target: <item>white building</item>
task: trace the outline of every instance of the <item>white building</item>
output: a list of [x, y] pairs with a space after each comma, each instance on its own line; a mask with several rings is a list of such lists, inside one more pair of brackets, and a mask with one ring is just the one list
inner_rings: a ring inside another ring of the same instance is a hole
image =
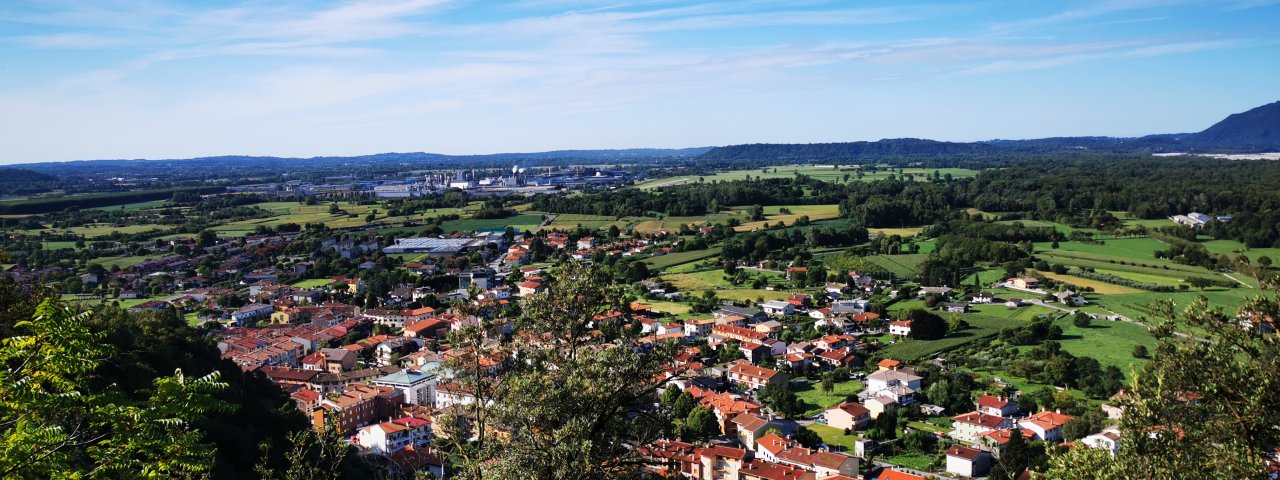
[[434, 371], [429, 373], [421, 370], [406, 369], [377, 379], [373, 381], [374, 385], [391, 387], [404, 392], [404, 402], [410, 404], [430, 405], [434, 404], [434, 392], [437, 381]]
[[954, 445], [947, 449], [946, 456], [947, 460], [946, 467], [947, 472], [958, 476], [971, 478], [984, 476], [988, 473], [993, 458], [990, 453], [980, 450], [959, 445]]
[[788, 302], [775, 300], [759, 304], [766, 314], [772, 316], [793, 315], [795, 311], [794, 305]]
[[430, 422], [415, 417], [405, 417], [397, 419], [366, 426], [359, 429], [355, 437], [355, 443], [363, 449], [379, 455], [389, 455], [410, 446], [420, 447], [428, 445], [432, 436]]

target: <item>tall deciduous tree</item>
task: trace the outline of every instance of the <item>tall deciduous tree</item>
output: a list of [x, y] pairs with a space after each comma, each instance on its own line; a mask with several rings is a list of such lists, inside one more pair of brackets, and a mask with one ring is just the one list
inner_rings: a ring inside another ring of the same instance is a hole
[[[1280, 398], [1274, 393], [1280, 390], [1280, 337], [1274, 331], [1280, 315], [1280, 300], [1274, 280], [1263, 283], [1264, 296], [1248, 299], [1236, 318], [1226, 314], [1219, 308], [1211, 308], [1203, 297], [1181, 311], [1169, 300], [1156, 305], [1157, 336], [1162, 338], [1150, 363], [1133, 375], [1121, 425], [1123, 436], [1119, 451], [1114, 459], [1078, 448], [1053, 459], [1047, 477], [1065, 479], [1141, 478], [1185, 478], [1189, 475], [1205, 478], [1261, 478], [1264, 456], [1280, 443]], [[1199, 332], [1196, 336], [1172, 335], [1175, 327], [1187, 324]]]
[[[521, 304], [523, 315], [510, 350], [515, 360], [508, 365], [490, 399], [474, 402], [471, 415], [482, 415], [492, 423], [478, 435], [484, 443], [471, 455], [457, 459], [466, 478], [568, 479], [573, 478], [638, 478], [644, 474], [645, 460], [639, 457], [639, 447], [659, 438], [671, 419], [653, 407], [654, 394], [673, 351], [670, 345], [661, 345], [652, 350], [637, 349], [628, 343], [602, 343], [592, 334], [591, 323], [594, 316], [621, 308], [624, 296], [620, 287], [613, 284], [607, 272], [574, 262], [552, 272], [548, 291], [525, 299]], [[465, 380], [470, 383], [484, 382], [482, 375]], [[497, 435], [497, 429], [509, 434]]]

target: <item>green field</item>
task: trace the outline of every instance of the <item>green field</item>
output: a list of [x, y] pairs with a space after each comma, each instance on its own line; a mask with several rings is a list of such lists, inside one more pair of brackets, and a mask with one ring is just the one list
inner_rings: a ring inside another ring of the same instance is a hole
[[1087, 356], [1095, 358], [1104, 366], [1117, 366], [1127, 375], [1132, 367], [1137, 368], [1147, 360], [1133, 358], [1132, 351], [1134, 346], [1140, 344], [1154, 352], [1156, 341], [1145, 326], [1133, 323], [1100, 319], [1093, 321], [1089, 327], [1085, 328], [1076, 327], [1071, 317], [1065, 317], [1054, 322], [1063, 329], [1063, 336], [1058, 340], [1064, 350], [1076, 356]]
[[677, 252], [665, 255], [650, 257], [642, 260], [650, 269], [663, 270], [678, 265], [689, 263], [719, 255], [721, 251], [719, 248], [709, 248], [711, 249], [684, 251], [686, 252]]
[[[765, 220], [745, 223], [734, 228], [739, 232], [745, 232], [763, 229], [781, 222], [789, 226], [794, 225], [799, 218], [807, 216], [810, 221], [831, 220], [839, 217], [839, 205], [832, 204], [830, 205], [804, 205], [770, 206], [764, 207]], [[787, 209], [791, 213], [782, 213], [781, 209]]]
[[929, 357], [937, 353], [949, 350], [977, 341], [991, 338], [998, 334], [1001, 329], [1015, 326], [1025, 323], [1019, 320], [976, 314], [965, 314], [965, 320], [970, 324], [970, 328], [950, 334], [946, 337], [938, 340], [902, 340], [881, 350], [883, 357], [897, 359], [908, 363], [912, 363]]
[[620, 230], [624, 230], [630, 225], [649, 219], [642, 217], [626, 217], [620, 218], [607, 216], [574, 214], [558, 214], [554, 220], [543, 228], [550, 230], [558, 230], [565, 231], [581, 227], [604, 230], [612, 226], [617, 226]]
[[142, 202], [119, 205], [98, 207], [91, 208], [87, 210], [120, 210], [133, 211], [140, 210], [163, 207], [169, 202], [166, 200], [154, 200], [152, 201]]
[[122, 256], [118, 257], [104, 257], [93, 259], [87, 263], [93, 264], [96, 263], [108, 268], [115, 266], [122, 268], [126, 268], [150, 259], [159, 258], [155, 256]]
[[300, 288], [307, 289], [326, 286], [334, 282], [330, 279], [306, 279], [293, 283], [293, 286]]
[[661, 218], [647, 219], [636, 217], [627, 217], [637, 221], [633, 228], [633, 232], [645, 234], [666, 230], [672, 232], [678, 232], [681, 225], [696, 226], [704, 226], [721, 223], [725, 223], [734, 218], [744, 222], [747, 218], [746, 210], [738, 209], [708, 214], [701, 216], [672, 216]]
[[821, 388], [821, 382], [807, 382], [802, 388], [794, 389], [797, 397], [804, 401], [807, 408], [803, 414], [804, 418], [811, 417], [845, 401], [847, 397], [855, 395], [866, 387], [863, 383], [851, 380], [835, 383], [832, 393], [824, 392]]
[[895, 465], [916, 470], [927, 471], [935, 458], [924, 454], [912, 452], [887, 457], [883, 457], [883, 461]]
[[[852, 165], [793, 165], [791, 166], [767, 167], [767, 174], [761, 169], [735, 170], [700, 176], [685, 176], [653, 179], [636, 184], [638, 188], [649, 189], [700, 182], [727, 181], [742, 180], [748, 178], [793, 178], [798, 174], [806, 175], [822, 181], [841, 183], [845, 182], [845, 175], [849, 176], [848, 181], [867, 181], [883, 179], [893, 175], [900, 177], [896, 171], [891, 172], [886, 169], [864, 174], [860, 180], [856, 174], [857, 167]], [[975, 170], [952, 168], [932, 169], [906, 168], [903, 173], [914, 175], [918, 182], [925, 175], [931, 175], [936, 169], [941, 175], [951, 174], [953, 178], [962, 178], [977, 175]]]
[[91, 225], [61, 229], [23, 230], [19, 232], [31, 235], [38, 235], [42, 232], [53, 233], [59, 233], [66, 232], [85, 237], [86, 239], [90, 239], [107, 236], [117, 232], [124, 234], [132, 234], [153, 231], [170, 231], [175, 228], [170, 225], [148, 224], [117, 226], [105, 224], [95, 224]]
[[895, 275], [902, 278], [908, 278], [918, 274], [920, 265], [926, 258], [926, 254], [902, 254], [900, 255], [875, 255], [866, 257], [867, 260]]
[[843, 430], [834, 428], [827, 425], [814, 423], [806, 427], [818, 434], [824, 444], [834, 447], [838, 450], [842, 449], [848, 452], [853, 452], [855, 447], [855, 443], [859, 438], [858, 434], [849, 435], [845, 435]]
[[45, 250], [72, 249], [76, 248], [76, 241], [47, 241], [42, 243], [42, 248]]
[[509, 225], [517, 231], [534, 230], [542, 221], [541, 215], [529, 214], [520, 214], [512, 217], [496, 219], [464, 219], [447, 221], [442, 224], [442, 228], [447, 232], [491, 231], [502, 230]]
[[1244, 299], [1258, 294], [1257, 290], [1244, 288], [1211, 288], [1204, 291], [1195, 291], [1171, 293], [1150, 293], [1119, 295], [1103, 295], [1091, 300], [1096, 304], [1107, 309], [1135, 320], [1149, 315], [1149, 306], [1158, 301], [1166, 299], [1173, 300], [1179, 309], [1183, 308], [1191, 304], [1198, 296], [1203, 296], [1208, 300], [1210, 305], [1222, 307], [1225, 313], [1234, 316], [1238, 307], [1244, 303]]

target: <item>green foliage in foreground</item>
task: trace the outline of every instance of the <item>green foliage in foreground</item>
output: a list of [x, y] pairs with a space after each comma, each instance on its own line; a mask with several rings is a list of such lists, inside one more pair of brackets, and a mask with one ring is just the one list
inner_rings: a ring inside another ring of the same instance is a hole
[[[1232, 318], [1202, 299], [1179, 313], [1170, 301], [1155, 307], [1159, 321], [1157, 335], [1163, 337], [1150, 363], [1133, 376], [1121, 426], [1124, 433], [1119, 452], [1113, 459], [1102, 451], [1078, 448], [1052, 458], [1046, 477], [1054, 479], [1238, 478], [1261, 478], [1263, 470], [1263, 456], [1280, 443], [1280, 397], [1274, 394], [1280, 390], [1280, 335], [1242, 328], [1240, 319]], [[1263, 286], [1266, 295], [1247, 300], [1242, 319], [1268, 323], [1274, 328], [1276, 318], [1280, 318], [1280, 300], [1275, 293], [1277, 285], [1269, 282]], [[1189, 325], [1205, 334], [1195, 338], [1171, 335], [1176, 325]]]
[[17, 334], [4, 340], [0, 353], [0, 453], [0, 478], [190, 478], [208, 474], [214, 463], [214, 446], [201, 442], [201, 433], [191, 425], [209, 413], [230, 411], [233, 406], [214, 397], [228, 385], [220, 381], [217, 372], [198, 378], [189, 378], [181, 371], [155, 380], [147, 398], [135, 401], [114, 385], [101, 390], [89, 388], [89, 374], [114, 353], [86, 324], [88, 313], [78, 313], [48, 298], [37, 307], [34, 318], [13, 324]]

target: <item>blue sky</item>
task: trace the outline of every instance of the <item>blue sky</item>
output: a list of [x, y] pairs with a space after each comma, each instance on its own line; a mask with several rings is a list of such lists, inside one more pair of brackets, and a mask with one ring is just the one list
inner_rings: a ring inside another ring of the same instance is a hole
[[325, 1], [5, 0], [0, 9], [0, 164], [104, 158], [177, 158], [229, 154], [305, 156], [407, 151], [482, 153], [579, 148], [678, 147], [765, 142], [823, 142], [905, 137], [963, 140], [1080, 135], [1133, 135], [1201, 130], [1226, 115], [1280, 99], [1280, 0], [1124, 0], [1098, 1], [842, 2], [817, 0], [645, 1], [539, 0], [491, 1], [431, 0]]

